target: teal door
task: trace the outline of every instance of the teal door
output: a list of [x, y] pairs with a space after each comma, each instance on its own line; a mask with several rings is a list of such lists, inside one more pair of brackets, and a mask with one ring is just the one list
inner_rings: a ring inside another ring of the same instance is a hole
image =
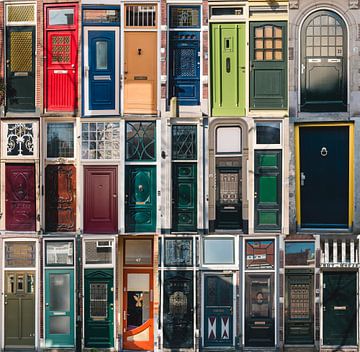
[[126, 201], [126, 232], [154, 232], [156, 229], [156, 166], [127, 166], [126, 173], [126, 195], [125, 193]]
[[195, 163], [173, 163], [173, 170], [172, 178], [173, 182], [173, 190], [172, 225], [173, 231], [179, 232], [186, 231], [196, 231], [197, 227], [197, 169]]
[[46, 270], [45, 275], [45, 331], [46, 347], [74, 347], [74, 273], [73, 269], [56, 269], [54, 270]]
[[281, 201], [282, 185], [281, 168], [282, 154], [280, 150], [257, 150], [255, 153], [255, 192], [254, 196], [255, 200], [255, 227], [256, 231], [279, 231], [281, 227]]
[[114, 315], [113, 298], [114, 294], [113, 275], [113, 269], [85, 269], [84, 296], [84, 314], [85, 320], [84, 325], [85, 343], [85, 347], [104, 348], [110, 348], [114, 346]]

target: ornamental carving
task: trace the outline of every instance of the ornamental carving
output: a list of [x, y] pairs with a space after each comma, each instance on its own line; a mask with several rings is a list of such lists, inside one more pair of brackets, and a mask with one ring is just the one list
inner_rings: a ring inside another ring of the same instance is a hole
[[349, 8], [352, 9], [359, 9], [360, 4], [360, 0], [349, 0]]
[[7, 156], [32, 156], [34, 153], [34, 142], [33, 123], [17, 123], [15, 124], [8, 124], [7, 137]]

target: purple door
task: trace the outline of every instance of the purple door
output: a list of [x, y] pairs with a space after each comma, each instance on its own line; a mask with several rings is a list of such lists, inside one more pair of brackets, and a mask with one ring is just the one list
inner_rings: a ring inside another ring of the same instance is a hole
[[117, 205], [117, 166], [84, 166], [84, 232], [89, 233], [117, 233], [118, 229], [117, 214], [118, 216]]

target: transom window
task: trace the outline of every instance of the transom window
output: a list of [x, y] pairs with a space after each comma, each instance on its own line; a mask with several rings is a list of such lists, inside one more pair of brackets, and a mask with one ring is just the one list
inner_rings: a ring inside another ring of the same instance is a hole
[[280, 144], [281, 142], [280, 133], [281, 123], [279, 122], [256, 122], [256, 143], [259, 144]]
[[219, 264], [217, 265], [226, 264], [235, 264], [234, 238], [203, 238], [203, 263], [206, 264], [212, 265]]
[[9, 5], [6, 7], [7, 13], [7, 25], [11, 24], [28, 23], [28, 24], [35, 23], [36, 19], [35, 14], [35, 5], [31, 4], [30, 5], [18, 4], [11, 4], [13, 5]]
[[112, 264], [112, 256], [113, 250], [112, 241], [108, 240], [89, 240], [85, 242], [85, 256], [86, 264]]
[[48, 24], [52, 26], [56, 26], [73, 25], [74, 23], [74, 8], [58, 8], [56, 9], [49, 9], [48, 12]]
[[255, 60], [262, 61], [278, 61], [283, 60], [283, 28], [278, 26], [272, 25], [267, 25], [255, 27]]
[[117, 9], [104, 9], [98, 8], [96, 9], [84, 9], [83, 12], [83, 23], [116, 23], [120, 22], [120, 11]]
[[135, 240], [125, 239], [125, 265], [152, 265], [152, 240]]
[[197, 160], [197, 125], [172, 125], [172, 160]]
[[200, 7], [180, 6], [170, 6], [170, 28], [200, 28]]
[[64, 265], [73, 265], [73, 241], [46, 241], [46, 265], [54, 266], [55, 265], [59, 266]]
[[5, 267], [34, 267], [35, 265], [36, 249], [35, 242], [7, 242], [5, 245]]
[[237, 126], [227, 126], [225, 127], [218, 127], [216, 130], [216, 153], [220, 154], [225, 153], [241, 153], [242, 148], [241, 147], [241, 128]]
[[179, 267], [188, 266], [192, 266], [193, 260], [193, 244], [192, 239], [174, 238], [166, 238], [165, 241], [164, 256], [165, 254], [165, 266], [181, 266]]
[[74, 127], [73, 123], [49, 123], [47, 126], [47, 157], [50, 158], [58, 158], [56, 157], [70, 158], [74, 157]]
[[274, 255], [275, 255], [274, 248], [274, 240], [248, 240], [245, 247], [246, 255], [246, 269], [273, 269], [275, 264]]
[[126, 5], [125, 9], [126, 17], [125, 22], [126, 20], [126, 27], [156, 27], [157, 23], [156, 22], [156, 5]]
[[8, 123], [7, 126], [7, 156], [34, 156], [34, 124], [30, 123]]

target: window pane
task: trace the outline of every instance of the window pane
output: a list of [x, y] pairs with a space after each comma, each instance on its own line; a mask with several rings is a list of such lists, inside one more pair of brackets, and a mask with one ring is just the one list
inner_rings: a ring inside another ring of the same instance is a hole
[[120, 11], [116, 9], [84, 9], [83, 12], [83, 22], [98, 23], [110, 23], [119, 22], [120, 20]]
[[70, 317], [66, 316], [51, 316], [50, 319], [49, 329], [50, 334], [62, 334], [66, 335], [70, 334], [70, 328], [71, 326], [70, 321]]
[[315, 242], [285, 242], [285, 265], [315, 265]]
[[61, 9], [50, 9], [48, 13], [49, 19], [48, 17], [49, 25], [73, 25], [74, 23], [74, 9], [72, 8], [63, 8]]
[[58, 242], [48, 241], [46, 243], [46, 265], [73, 265], [73, 241], [62, 241]]
[[220, 127], [216, 129], [216, 149], [217, 153], [241, 153], [241, 127]]
[[146, 265], [151, 265], [152, 261], [152, 240], [125, 240], [125, 264]]
[[250, 241], [246, 241], [246, 269], [270, 269], [274, 268], [274, 240], [262, 240], [258, 241], [252, 240], [248, 240]]
[[34, 153], [34, 138], [33, 123], [18, 123], [14, 124], [7, 124], [7, 156], [32, 156]]
[[99, 241], [93, 240], [95, 241], [86, 241], [85, 244], [85, 248], [86, 264], [111, 264], [112, 262], [112, 242], [110, 241]]
[[108, 287], [107, 283], [90, 283], [90, 317], [93, 318], [102, 320], [107, 317], [108, 309]]
[[59, 311], [66, 312], [70, 310], [70, 274], [50, 274], [50, 309], [53, 311]]
[[155, 122], [127, 122], [126, 125], [126, 159], [135, 161], [146, 160], [150, 160], [154, 161], [156, 159], [155, 138]]
[[108, 50], [108, 43], [105, 41], [97, 41], [96, 44], [96, 69], [102, 70], [106, 70], [108, 67], [108, 56], [107, 58]]
[[126, 5], [126, 27], [156, 27], [156, 5]]
[[257, 144], [280, 144], [280, 122], [257, 122], [256, 125], [256, 140]]
[[71, 158], [74, 157], [74, 125], [71, 123], [49, 123], [47, 126], [47, 158], [63, 157], [67, 157]]
[[199, 7], [194, 7], [172, 6], [170, 9], [170, 27], [173, 28], [190, 28], [188, 27], [196, 28], [200, 26], [199, 21], [199, 14], [200, 10]]
[[234, 241], [232, 238], [226, 239], [211, 239], [207, 238], [209, 239], [204, 239], [204, 264], [234, 264]]
[[5, 265], [8, 267], [35, 267], [35, 254], [36, 248], [34, 242], [9, 242], [5, 244]]
[[197, 127], [194, 125], [173, 125], [172, 128], [172, 160], [195, 160], [197, 157]]
[[192, 244], [192, 239], [165, 239], [165, 247], [164, 251], [165, 259], [165, 266], [192, 266], [192, 259], [193, 255]]

